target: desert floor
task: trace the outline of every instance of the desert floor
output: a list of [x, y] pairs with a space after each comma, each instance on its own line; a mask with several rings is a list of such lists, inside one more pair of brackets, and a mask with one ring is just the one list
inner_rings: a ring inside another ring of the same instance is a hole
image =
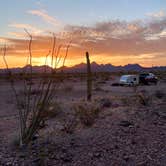
[[[96, 79], [93, 83], [92, 104], [100, 107], [100, 111], [98, 117], [95, 118], [94, 123], [90, 126], [86, 126], [80, 122], [73, 126], [74, 116], [74, 106], [78, 104], [86, 102], [86, 81], [78, 78], [67, 80], [60, 84], [60, 85], [56, 92], [55, 100], [58, 105], [60, 110], [56, 116], [47, 118], [46, 125], [38, 134], [38, 138], [32, 142], [29, 148], [25, 149], [20, 149], [15, 146], [15, 143], [18, 137], [18, 130], [19, 124], [17, 107], [15, 103], [15, 99], [8, 82], [4, 80], [0, 80], [0, 161], [0, 165], [50, 165], [93, 166], [107, 166], [111, 165], [116, 166], [147, 166], [162, 166], [166, 165], [166, 81], [161, 79], [157, 85], [148, 85], [140, 86], [135, 89], [132, 87], [111, 86], [112, 83], [117, 81], [120, 77], [114, 76], [106, 80]], [[143, 105], [140, 101], [139, 94], [143, 93], [146, 98], [147, 105]], [[17, 91], [22, 91], [22, 86], [19, 81], [16, 84]], [[157, 91], [161, 93], [161, 96], [156, 95]]]

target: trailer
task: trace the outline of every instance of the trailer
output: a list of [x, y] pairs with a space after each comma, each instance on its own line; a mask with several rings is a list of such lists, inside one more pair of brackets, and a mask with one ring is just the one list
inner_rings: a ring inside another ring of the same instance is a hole
[[120, 82], [119, 80], [120, 85], [123, 85], [134, 86], [139, 84], [139, 76], [137, 75], [122, 75], [120, 78]]

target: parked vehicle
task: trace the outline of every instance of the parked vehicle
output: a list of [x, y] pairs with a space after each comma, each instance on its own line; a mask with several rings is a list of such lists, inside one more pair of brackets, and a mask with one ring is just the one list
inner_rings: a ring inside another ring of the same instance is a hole
[[120, 83], [121, 85], [125, 85], [132, 86], [140, 84], [139, 83], [139, 77], [136, 75], [122, 75], [120, 79]]
[[152, 73], [143, 73], [139, 75], [139, 82], [140, 84], [144, 84], [149, 85], [147, 84], [152, 83], [157, 84], [158, 80], [158, 78]]

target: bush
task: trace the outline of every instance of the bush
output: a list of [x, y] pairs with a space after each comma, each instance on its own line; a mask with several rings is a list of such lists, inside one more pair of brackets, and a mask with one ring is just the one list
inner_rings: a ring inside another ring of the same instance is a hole
[[96, 118], [97, 118], [100, 111], [99, 107], [94, 104], [90, 103], [84, 103], [80, 104], [76, 106], [75, 107], [76, 115], [80, 120], [81, 123], [85, 126], [92, 126], [94, 123]]
[[151, 104], [152, 98], [149, 96], [150, 95], [145, 92], [147, 91], [143, 91], [139, 93], [138, 94], [138, 100], [141, 105], [147, 106]]

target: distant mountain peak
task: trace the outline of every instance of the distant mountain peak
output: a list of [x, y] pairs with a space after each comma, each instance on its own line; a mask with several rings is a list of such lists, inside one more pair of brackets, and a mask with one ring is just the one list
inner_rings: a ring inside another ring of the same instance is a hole
[[[136, 71], [140, 72], [144, 71], [159, 70], [166, 71], [166, 66], [154, 67], [143, 67], [140, 65], [136, 63], [134, 64], [129, 64], [122, 66], [115, 66], [109, 63], [107, 64], [99, 64], [94, 61], [91, 64], [92, 72], [109, 72], [130, 71]], [[82, 63], [75, 65], [71, 67], [66, 67], [68, 66], [61, 67], [58, 69], [57, 69], [58, 71], [71, 72], [86, 72], [86, 63], [83, 63], [82, 61]], [[32, 68], [33, 72], [37, 73], [41, 73], [45, 71], [47, 72], [51, 72], [52, 68], [50, 66], [46, 66], [45, 65], [41, 66], [32, 66]], [[29, 73], [31, 65], [27, 65], [22, 68], [21, 67], [15, 68], [14, 68], [9, 69], [14, 73], [16, 73], [23, 72], [23, 71], [25, 68], [27, 73], [28, 71]], [[0, 69], [0, 73], [6, 73], [6, 69]]]

